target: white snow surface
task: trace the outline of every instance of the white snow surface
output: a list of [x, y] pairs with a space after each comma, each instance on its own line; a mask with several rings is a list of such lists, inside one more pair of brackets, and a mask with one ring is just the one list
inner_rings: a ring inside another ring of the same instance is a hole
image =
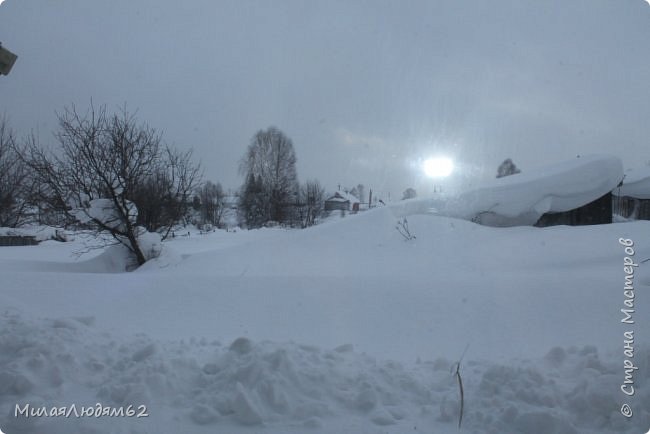
[[588, 155], [549, 166], [496, 179], [479, 188], [467, 191], [446, 202], [442, 211], [444, 215], [476, 221], [493, 226], [533, 225], [545, 212], [562, 212], [577, 208], [597, 199], [615, 188], [623, 178], [623, 168], [621, 160], [617, 157], [605, 155]]
[[[642, 331], [650, 329], [650, 266], [640, 261], [650, 257], [650, 221], [581, 227], [493, 228], [421, 211], [425, 202], [407, 201], [398, 207], [385, 207], [331, 221], [307, 230], [268, 229], [183, 235], [163, 244], [162, 254], [132, 273], [116, 273], [116, 250], [94, 251], [77, 259], [72, 253], [83, 246], [80, 241], [65, 243], [46, 241], [37, 246], [0, 248], [0, 427], [6, 434], [25, 433], [353, 433], [458, 432], [459, 389], [454, 369], [459, 358], [464, 391], [463, 433], [643, 433], [650, 427], [650, 340]], [[148, 418], [14, 418], [15, 405], [36, 407], [147, 405]], [[634, 239], [635, 324], [622, 324], [624, 251], [618, 238]], [[627, 397], [619, 390], [624, 378], [623, 331], [634, 329], [635, 396]], [[414, 240], [407, 241], [394, 229], [398, 219], [406, 216]], [[634, 410], [633, 418], [624, 418], [618, 410], [627, 401]]]

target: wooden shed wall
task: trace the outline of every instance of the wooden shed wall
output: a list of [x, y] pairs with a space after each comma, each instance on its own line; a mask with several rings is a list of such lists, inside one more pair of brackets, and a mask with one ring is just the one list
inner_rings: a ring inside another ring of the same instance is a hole
[[572, 225], [570, 226], [603, 224], [612, 223], [612, 195], [611, 192], [581, 207], [569, 211], [556, 213], [545, 213], [534, 226], [543, 227], [557, 225]]
[[0, 236], [0, 246], [22, 246], [37, 245], [39, 242], [32, 236]]

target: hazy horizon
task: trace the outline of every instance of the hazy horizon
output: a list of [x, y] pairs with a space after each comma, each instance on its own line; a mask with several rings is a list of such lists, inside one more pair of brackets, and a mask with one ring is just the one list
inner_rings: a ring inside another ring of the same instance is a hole
[[57, 112], [72, 104], [85, 111], [91, 101], [115, 111], [125, 104], [138, 114], [138, 119], [163, 132], [165, 141], [180, 148], [190, 147], [205, 169], [205, 179], [220, 183], [226, 188], [237, 189], [243, 180], [236, 169], [255, 131], [276, 125], [294, 141], [299, 180], [318, 179], [329, 191], [362, 183], [382, 197], [398, 198], [408, 186], [422, 194], [430, 193], [433, 181], [423, 177], [420, 161], [439, 154], [453, 158], [458, 170], [441, 184], [450, 186], [469, 179], [494, 178], [499, 163], [509, 157], [523, 170], [591, 153], [605, 153], [621, 156], [626, 168], [642, 166], [650, 159], [650, 82], [650, 6], [643, 0], [620, 2], [598, 0], [533, 2], [512, 0], [392, 2], [387, 1], [323, 2], [201, 1], [181, 2], [144, 0], [104, 2], [73, 0], [50, 2], [35, 0], [6, 0], [0, 7], [0, 42], [19, 57], [10, 75], [0, 77], [0, 114], [5, 114], [19, 137], [36, 130], [44, 143], [52, 142]]

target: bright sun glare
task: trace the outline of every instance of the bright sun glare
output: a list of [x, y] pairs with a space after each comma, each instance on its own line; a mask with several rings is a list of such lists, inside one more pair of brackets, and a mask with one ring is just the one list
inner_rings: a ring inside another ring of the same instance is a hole
[[432, 158], [425, 160], [422, 167], [425, 174], [430, 177], [446, 177], [450, 175], [454, 167], [452, 159], [441, 157], [439, 158]]

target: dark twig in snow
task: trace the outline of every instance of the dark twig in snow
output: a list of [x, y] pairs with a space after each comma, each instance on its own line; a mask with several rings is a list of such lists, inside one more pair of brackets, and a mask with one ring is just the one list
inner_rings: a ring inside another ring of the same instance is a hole
[[408, 222], [406, 218], [401, 219], [403, 220], [399, 220], [396, 226], [396, 229], [405, 239], [407, 241], [414, 239], [416, 239], [416, 237], [410, 233], [408, 226]]
[[461, 376], [459, 371], [461, 362], [470, 344], [468, 344], [462, 354], [459, 360], [456, 365], [456, 369], [455, 374], [457, 378], [459, 386], [460, 394], [460, 403], [459, 416], [458, 429], [460, 430], [461, 426], [464, 408], [464, 392], [462, 380]]

